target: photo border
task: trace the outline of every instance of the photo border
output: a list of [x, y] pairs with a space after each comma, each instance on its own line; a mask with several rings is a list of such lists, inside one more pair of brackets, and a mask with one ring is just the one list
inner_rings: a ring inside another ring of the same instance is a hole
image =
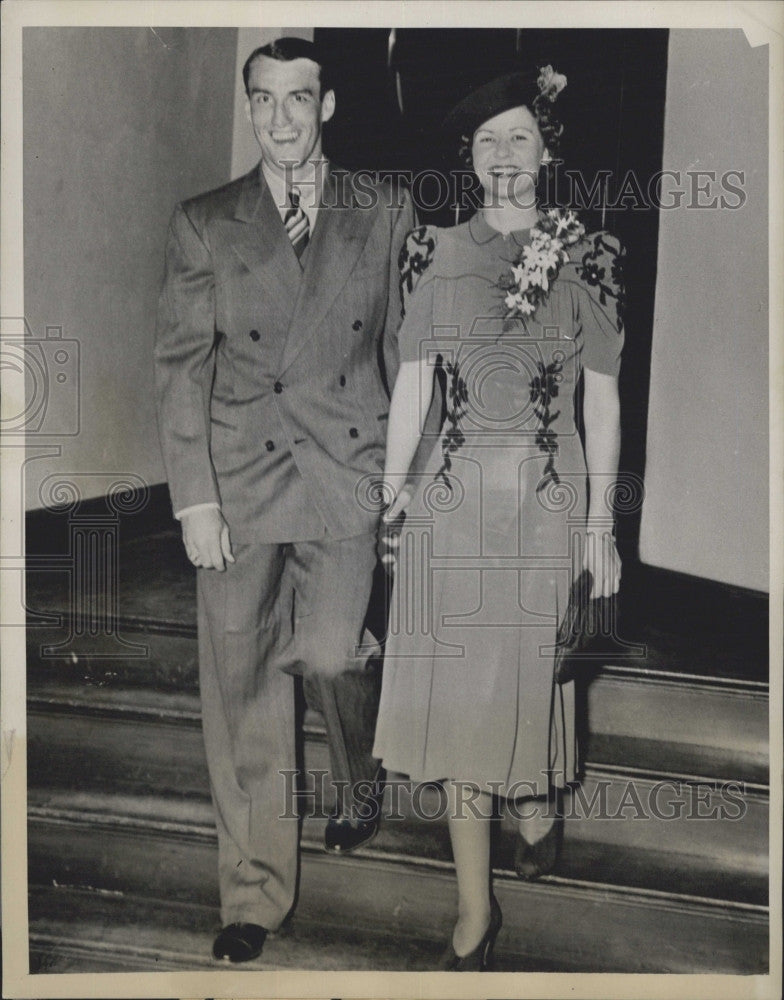
[[[382, 998], [511, 997], [728, 997], [779, 997], [781, 984], [782, 676], [782, 597], [784, 593], [782, 456], [784, 452], [784, 345], [782, 341], [784, 290], [779, 272], [784, 257], [782, 124], [784, 120], [783, 53], [784, 9], [779, 3], [706, 3], [466, 2], [447, 7], [413, 2], [322, 3], [238, 2], [219, 0], [189, 3], [137, 0], [100, 3], [72, 0], [7, 0], [2, 7], [2, 271], [0, 316], [23, 316], [21, 29], [30, 25], [257, 27], [263, 24], [350, 27], [360, 18], [363, 26], [482, 27], [644, 27], [743, 28], [751, 45], [770, 45], [769, 167], [770, 187], [770, 454], [771, 564], [770, 698], [771, 966], [767, 976], [492, 973], [492, 978], [444, 973], [367, 973], [218, 971], [214, 972], [28, 975], [26, 780], [25, 651], [24, 619], [19, 620], [17, 573], [23, 573], [23, 559], [9, 554], [3, 565], [0, 617], [2, 621], [2, 839], [3, 995], [7, 997], [217, 997], [298, 998], [323, 997]], [[20, 445], [2, 443], [2, 553], [19, 554], [24, 524], [23, 496], [15, 475]], [[21, 398], [19, 380], [3, 371], [3, 404], [11, 407]]]

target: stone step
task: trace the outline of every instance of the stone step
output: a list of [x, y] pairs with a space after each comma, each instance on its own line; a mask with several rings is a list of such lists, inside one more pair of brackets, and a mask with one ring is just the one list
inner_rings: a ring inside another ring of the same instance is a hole
[[[211, 945], [220, 926], [217, 907], [192, 903], [179, 903], [122, 892], [57, 885], [31, 887], [29, 902], [30, 973], [104, 972], [201, 970], [217, 972], [228, 966], [211, 958]], [[347, 970], [375, 972], [430, 970], [435, 967], [440, 951], [438, 944], [409, 937], [392, 938], [385, 932], [366, 931], [354, 926], [351, 914], [343, 924], [311, 920], [300, 912], [290, 926], [268, 937], [261, 957], [242, 966], [243, 972], [280, 970], [329, 972]]]
[[[768, 905], [768, 887], [765, 871], [727, 865], [711, 856], [665, 848], [659, 843], [641, 845], [579, 836], [580, 822], [571, 817], [566, 825], [563, 847], [555, 872], [542, 881], [559, 883], [565, 880], [587, 886], [610, 886], [621, 891], [657, 892], [664, 889], [683, 897], [762, 908]], [[29, 802], [31, 820], [82, 823], [86, 816], [100, 828], [113, 825], [132, 826], [150, 820], [163, 830], [179, 830], [183, 824], [197, 827], [214, 836], [214, 821], [211, 804], [205, 799], [191, 799], [88, 790], [79, 791], [39, 788], [30, 791]], [[405, 795], [398, 800], [404, 817], [392, 816], [388, 799], [378, 836], [354, 856], [408, 858], [413, 864], [426, 863], [452, 867], [448, 833], [443, 817], [426, 821], [412, 819]], [[515, 833], [505, 820], [494, 831], [494, 860], [499, 871], [511, 872]], [[325, 823], [324, 812], [306, 817], [303, 824], [305, 842], [318, 851], [322, 847]], [[440, 796], [432, 790], [421, 799], [428, 816], [439, 816]], [[206, 902], [199, 890], [186, 887], [184, 901]]]
[[[768, 703], [767, 684], [664, 674], [629, 665], [615, 665], [602, 669], [592, 681], [578, 685], [578, 716], [585, 731], [583, 742], [592, 760], [612, 763], [618, 759], [616, 745], [619, 739], [625, 752], [633, 743], [633, 765], [665, 771], [689, 772], [765, 784], [768, 779]], [[51, 702], [55, 707], [69, 703], [100, 708], [116, 706], [119, 712], [154, 709], [155, 705], [190, 704], [192, 713], [198, 713], [196, 644], [194, 635], [125, 632], [123, 640], [139, 642], [140, 656], [86, 657], [73, 648], [66, 656], [41, 656], [41, 649], [62, 639], [63, 629], [30, 629], [28, 633], [28, 696], [36, 706]], [[115, 644], [104, 636], [104, 645]]]
[[[661, 852], [665, 844], [667, 852], [690, 857], [697, 893], [724, 898], [726, 877], [734, 881], [746, 901], [766, 901], [767, 885], [768, 801], [764, 786], [726, 785], [710, 776], [659, 774], [625, 767], [590, 764], [580, 787], [565, 801], [567, 812], [563, 864], [580, 874], [580, 864], [594, 864], [596, 851]], [[105, 707], [103, 714], [88, 712], [76, 705], [57, 712], [47, 703], [41, 712], [34, 703], [28, 719], [28, 761], [31, 802], [46, 805], [79, 802], [80, 796], [122, 792], [130, 803], [162, 795], [187, 805], [210, 802], [207, 771], [197, 713], [187, 710], [185, 697], [178, 695], [179, 716], [173, 706], [168, 715], [160, 716], [161, 706], [121, 717], [115, 708]], [[416, 789], [399, 776], [390, 775], [378, 848], [392, 850], [411, 856], [442, 860], [450, 858], [442, 792], [435, 786]], [[304, 761], [313, 795], [302, 799], [304, 812], [323, 817], [334, 807], [333, 789], [328, 777], [316, 782], [312, 777], [329, 770], [328, 752], [317, 717], [310, 716], [305, 722]], [[500, 856], [511, 857], [514, 828], [508, 821], [499, 845]], [[630, 864], [627, 872], [640, 874], [640, 866]], [[667, 867], [667, 856], [658, 858]]]
[[[56, 802], [30, 804], [29, 845], [31, 892], [31, 947], [35, 953], [86, 962], [92, 949], [104, 962], [113, 942], [128, 942], [127, 925], [141, 928], [139, 961], [150, 962], [158, 946], [163, 953], [156, 968], [177, 968], [181, 949], [186, 953], [183, 965], [209, 948], [209, 908], [213, 914], [212, 930], [217, 924], [216, 846], [206, 804], [156, 798], [125, 801], [119, 796], [94, 796], [71, 800], [72, 810]], [[762, 905], [684, 895], [676, 861], [672, 863], [670, 879], [660, 877], [657, 888], [645, 889], [552, 876], [533, 884], [521, 883], [506, 870], [495, 870], [494, 888], [504, 913], [504, 927], [498, 941], [498, 968], [504, 971], [725, 972], [763, 973], [768, 965], [767, 911]], [[307, 826], [303, 838], [301, 891], [293, 928], [333, 929], [338, 940], [357, 941], [358, 955], [342, 950], [337, 960], [347, 968], [366, 968], [365, 935], [389, 941], [396, 966], [380, 955], [368, 959], [375, 968], [425, 968], [447, 938], [456, 910], [454, 879], [450, 864], [371, 849], [344, 859], [324, 855]], [[265, 967], [299, 967], [302, 959], [274, 941], [264, 953]], [[157, 899], [166, 899], [164, 925], [175, 935], [194, 933], [191, 945], [163, 933], [158, 940], [151, 913]], [[93, 914], [67, 916], [74, 892]], [[139, 898], [152, 901], [150, 911], [133, 910]], [[172, 909], [180, 906], [181, 922], [172, 928]], [[400, 939], [416, 942], [416, 948], [400, 947]]]
[[765, 784], [769, 775], [769, 707], [767, 685], [753, 682], [735, 682], [619, 667], [607, 667], [587, 686], [586, 699], [587, 752], [594, 761], [612, 762], [618, 760], [616, 744], [621, 742], [625, 755], [633, 748], [633, 756], [625, 758], [629, 764], [640, 767], [648, 765], [667, 771], [692, 771]]

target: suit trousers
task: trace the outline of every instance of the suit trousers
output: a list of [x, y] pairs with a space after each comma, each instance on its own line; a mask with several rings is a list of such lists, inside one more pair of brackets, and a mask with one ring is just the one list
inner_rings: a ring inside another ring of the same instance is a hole
[[252, 922], [275, 931], [294, 904], [298, 870], [298, 819], [290, 801], [293, 775], [296, 769], [295, 675], [302, 674], [306, 701], [325, 716], [333, 780], [350, 785], [375, 781], [380, 766], [371, 753], [380, 689], [379, 667], [369, 664], [360, 644], [376, 559], [374, 534], [345, 539], [234, 546], [235, 562], [222, 571], [198, 570], [198, 628], [203, 732], [218, 834], [221, 922]]

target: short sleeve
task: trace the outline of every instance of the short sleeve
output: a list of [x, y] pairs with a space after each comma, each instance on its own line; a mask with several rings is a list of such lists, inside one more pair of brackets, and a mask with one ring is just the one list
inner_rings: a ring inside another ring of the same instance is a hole
[[419, 361], [427, 349], [426, 341], [432, 341], [434, 285], [432, 264], [436, 249], [437, 239], [435, 227], [423, 226], [410, 232], [401, 250], [399, 261], [401, 290], [403, 306], [403, 320], [398, 333], [399, 354], [401, 362]]
[[578, 316], [583, 335], [582, 360], [584, 367], [600, 373], [614, 376], [619, 372], [621, 354], [624, 342], [624, 324], [623, 320], [624, 300], [623, 269], [625, 251], [616, 237], [606, 231], [590, 234], [580, 247], [579, 256], [575, 255], [576, 270], [578, 279]]

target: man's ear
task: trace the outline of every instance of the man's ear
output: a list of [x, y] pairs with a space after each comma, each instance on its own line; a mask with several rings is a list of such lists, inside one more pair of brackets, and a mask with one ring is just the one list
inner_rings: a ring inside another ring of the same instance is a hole
[[322, 122], [326, 122], [330, 120], [334, 114], [336, 103], [334, 90], [329, 89], [324, 95], [321, 101], [321, 118]]
[[249, 97], [246, 96], [244, 102], [244, 108], [246, 117], [248, 121], [252, 123], [251, 106]]
[[545, 147], [542, 157], [541, 161], [542, 165], [545, 165], [552, 162], [552, 157], [548, 148]]

